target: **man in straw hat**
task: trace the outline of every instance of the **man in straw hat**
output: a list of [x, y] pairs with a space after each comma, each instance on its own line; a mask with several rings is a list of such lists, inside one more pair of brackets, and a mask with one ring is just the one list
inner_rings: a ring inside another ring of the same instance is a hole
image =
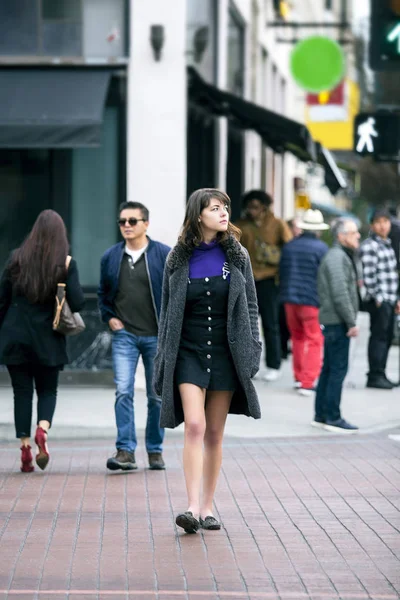
[[330, 228], [324, 221], [322, 213], [318, 210], [309, 209], [304, 214], [297, 226], [304, 232], [299, 236], [283, 247], [280, 268], [281, 300], [284, 304], [288, 326], [292, 340], [293, 366], [295, 385], [301, 395], [308, 396], [312, 394], [321, 369], [322, 359], [323, 338], [319, 321], [319, 300], [317, 290], [317, 281], [318, 269], [322, 259], [328, 250], [327, 245], [319, 239], [318, 233]]

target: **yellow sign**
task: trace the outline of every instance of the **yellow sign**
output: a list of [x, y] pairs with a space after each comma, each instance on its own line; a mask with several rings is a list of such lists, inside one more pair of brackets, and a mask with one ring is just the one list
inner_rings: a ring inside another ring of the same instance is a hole
[[308, 194], [303, 191], [299, 192], [297, 192], [295, 198], [295, 207], [296, 211], [302, 210], [306, 210], [311, 208], [311, 203]]
[[[353, 150], [353, 132], [354, 116], [359, 113], [360, 97], [359, 86], [353, 81], [346, 79], [346, 87], [345, 96], [342, 107], [343, 116], [342, 120], [334, 119], [333, 115], [337, 114], [337, 108], [330, 104], [329, 93], [327, 98], [326, 92], [321, 92], [318, 97], [320, 105], [321, 116], [318, 117], [318, 121], [312, 119], [311, 115], [315, 113], [315, 107], [306, 106], [306, 125], [314, 139], [330, 150]], [[326, 109], [326, 120], [323, 119], [323, 110]]]

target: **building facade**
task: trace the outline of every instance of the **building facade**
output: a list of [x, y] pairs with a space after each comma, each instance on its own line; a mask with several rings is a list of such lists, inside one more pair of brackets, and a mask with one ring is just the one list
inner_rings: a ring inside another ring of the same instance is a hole
[[[311, 137], [304, 124], [305, 94], [293, 84], [289, 71], [290, 44], [278, 40], [292, 36], [290, 31], [270, 25], [283, 20], [311, 20], [337, 18], [338, 5], [327, 0], [293, 1], [290, 14], [286, 2], [274, 0], [26, 0], [0, 3], [0, 263], [3, 267], [11, 250], [21, 243], [41, 209], [54, 208], [65, 219], [87, 299], [84, 317], [88, 326], [86, 332], [70, 343], [73, 369], [99, 371], [110, 367], [110, 334], [98, 321], [96, 292], [101, 254], [120, 238], [116, 221], [118, 204], [126, 199], [143, 202], [150, 209], [150, 236], [174, 245], [183, 220], [188, 193], [201, 186], [225, 188], [232, 199], [234, 220], [241, 215], [240, 197], [246, 189], [260, 187], [273, 194], [275, 213], [288, 219], [295, 214], [295, 180], [310, 178], [309, 160], [317, 160]], [[327, 193], [320, 175], [320, 189]]]

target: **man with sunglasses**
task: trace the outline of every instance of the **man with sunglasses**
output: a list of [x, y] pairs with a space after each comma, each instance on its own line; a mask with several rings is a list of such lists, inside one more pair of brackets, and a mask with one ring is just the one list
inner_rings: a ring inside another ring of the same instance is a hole
[[154, 359], [157, 348], [158, 322], [161, 303], [162, 282], [165, 262], [170, 248], [162, 243], [151, 240], [147, 235], [149, 223], [149, 210], [140, 202], [125, 202], [120, 207], [118, 223], [124, 241], [113, 246], [106, 251], [101, 260], [101, 277], [98, 291], [99, 305], [102, 321], [107, 323], [112, 332], [112, 354], [116, 395], [115, 410], [117, 429], [116, 454], [107, 460], [107, 468], [111, 470], [136, 470], [135, 451], [137, 443], [134, 415], [134, 387], [136, 370], [140, 354], [144, 363], [148, 403], [148, 413], [145, 440], [150, 469], [165, 469], [162, 453], [164, 430], [159, 427], [161, 400], [155, 393], [152, 384]]

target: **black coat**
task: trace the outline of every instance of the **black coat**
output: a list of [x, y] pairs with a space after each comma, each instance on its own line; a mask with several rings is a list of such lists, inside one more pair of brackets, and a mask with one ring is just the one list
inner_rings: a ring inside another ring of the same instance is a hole
[[[228, 301], [227, 328], [229, 346], [240, 385], [233, 395], [229, 412], [235, 414], [242, 414], [258, 419], [261, 415], [257, 394], [251, 379], [259, 369], [262, 346], [259, 338], [257, 298], [250, 260], [248, 253], [234, 237], [230, 237], [222, 245], [226, 253], [230, 269], [230, 281]], [[162, 301], [157, 353], [154, 366], [154, 385], [156, 393], [162, 397], [160, 423], [162, 427], [174, 428], [183, 421], [183, 411], [178, 387], [175, 383], [174, 376], [181, 335], [186, 300], [190, 253], [179, 243], [172, 250], [167, 259], [164, 275]]]
[[[67, 353], [65, 336], [53, 331], [52, 326], [55, 307], [55, 299], [51, 298], [48, 302], [41, 304], [29, 302], [26, 297], [16, 294], [13, 288], [8, 267], [5, 267], [0, 283], [0, 364], [11, 365], [29, 363], [41, 364], [48, 366], [62, 366], [69, 362]], [[78, 271], [76, 262], [72, 259], [69, 266], [66, 282], [66, 297], [72, 312], [78, 312], [84, 307], [84, 297], [79, 281]]]

